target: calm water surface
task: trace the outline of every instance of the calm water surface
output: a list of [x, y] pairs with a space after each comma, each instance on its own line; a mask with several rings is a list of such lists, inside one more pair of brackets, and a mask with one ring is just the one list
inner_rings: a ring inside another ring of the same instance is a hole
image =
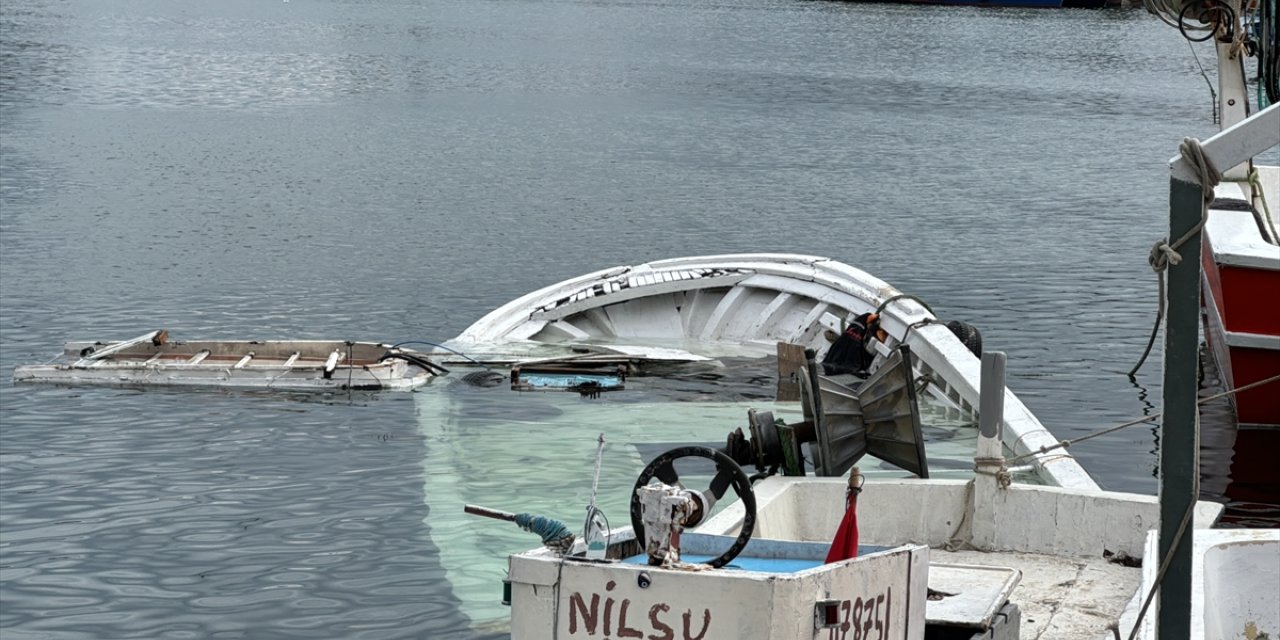
[[[1156, 301], [1145, 252], [1166, 225], [1167, 161], [1183, 136], [1212, 133], [1207, 88], [1179, 35], [1142, 11], [1022, 11], [775, 0], [608, 2], [531, 0], [116, 2], [9, 0], [0, 5], [0, 371], [52, 356], [66, 339], [127, 338], [161, 326], [180, 338], [316, 338], [443, 341], [500, 302], [550, 282], [613, 264], [712, 252], [789, 251], [826, 255], [857, 265], [983, 329], [987, 347], [1010, 352], [1010, 384], [1056, 435], [1066, 438], [1152, 411], [1160, 399], [1158, 359], [1132, 383], [1124, 374], [1144, 347]], [[0, 626], [6, 638], [470, 638], [503, 631], [473, 625], [445, 573], [429, 509], [434, 449], [414, 394], [322, 398], [3, 386], [0, 428]], [[1151, 428], [1140, 427], [1072, 449], [1105, 488], [1153, 493], [1157, 444]], [[536, 429], [501, 433], [511, 447], [474, 464], [514, 465]], [[490, 408], [504, 419], [528, 409], [519, 404]]]

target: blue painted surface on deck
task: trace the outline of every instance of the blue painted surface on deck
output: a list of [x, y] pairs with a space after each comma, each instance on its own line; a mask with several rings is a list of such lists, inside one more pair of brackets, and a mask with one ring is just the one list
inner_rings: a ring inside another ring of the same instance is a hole
[[[740, 555], [724, 568], [779, 574], [795, 573], [817, 567], [823, 564], [822, 560], [785, 558], [765, 558], [745, 556]], [[686, 563], [706, 563], [716, 556], [697, 554], [682, 554], [681, 560]], [[647, 564], [647, 555], [641, 554], [624, 559], [624, 563], [631, 564]]]
[[[724, 568], [780, 574], [796, 573], [823, 565], [825, 562], [821, 559], [808, 558], [766, 557], [740, 555]], [[705, 563], [717, 556], [706, 554], [681, 553], [681, 560], [686, 563]], [[888, 549], [882, 546], [863, 546], [859, 545], [859, 557]], [[647, 554], [638, 554], [622, 560], [628, 564], [647, 564]]]

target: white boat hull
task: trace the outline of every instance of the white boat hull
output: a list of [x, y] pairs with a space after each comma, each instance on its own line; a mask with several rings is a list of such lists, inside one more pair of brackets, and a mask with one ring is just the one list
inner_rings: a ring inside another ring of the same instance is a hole
[[[976, 417], [980, 374], [980, 360], [924, 306], [883, 281], [849, 265], [821, 257], [787, 254], [739, 254], [680, 258], [605, 269], [542, 288], [499, 307], [468, 327], [449, 346], [468, 353], [495, 349], [495, 345], [589, 345], [641, 354], [646, 347], [662, 348], [663, 357], [673, 360], [672, 348], [683, 349], [690, 360], [723, 355], [773, 356], [778, 342], [797, 344], [823, 353], [830, 344], [828, 332], [840, 332], [853, 317], [880, 309], [880, 325], [887, 337], [876, 345], [881, 360], [902, 343], [911, 347], [920, 380], [927, 381], [926, 392]], [[1003, 431], [1005, 446], [1015, 454], [1027, 454], [1058, 442], [1012, 392], [1006, 390]], [[1090, 489], [1099, 488], [1077, 461], [1063, 450], [1031, 457], [1029, 461], [1049, 484]]]

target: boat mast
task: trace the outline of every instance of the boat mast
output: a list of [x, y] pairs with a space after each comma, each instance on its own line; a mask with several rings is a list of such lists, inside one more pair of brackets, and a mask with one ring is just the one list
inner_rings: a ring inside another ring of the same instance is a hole
[[[1246, 119], [1249, 114], [1249, 98], [1245, 75], [1244, 59], [1246, 54], [1244, 26], [1241, 17], [1241, 0], [1230, 0], [1232, 11], [1226, 13], [1226, 17], [1219, 17], [1212, 20], [1214, 31], [1213, 35], [1218, 62], [1219, 110], [1221, 117], [1221, 130], [1226, 130]], [[1252, 163], [1251, 159], [1223, 171], [1223, 180], [1244, 180], [1248, 178]]]

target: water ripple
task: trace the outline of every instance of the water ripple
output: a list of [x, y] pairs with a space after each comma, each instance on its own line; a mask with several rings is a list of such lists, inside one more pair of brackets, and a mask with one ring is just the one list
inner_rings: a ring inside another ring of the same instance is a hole
[[[987, 346], [1009, 352], [1011, 385], [1057, 436], [1069, 437], [1153, 411], [1161, 383], [1152, 364], [1132, 384], [1124, 374], [1144, 345], [1156, 303], [1146, 250], [1164, 231], [1168, 159], [1181, 138], [1213, 130], [1204, 84], [1177, 35], [1141, 11], [1031, 11], [785, 0], [685, 0], [372, 3], [358, 0], [85, 3], [0, 1], [0, 371], [50, 358], [65, 340], [127, 338], [163, 326], [177, 338], [322, 338], [443, 341], [491, 308], [535, 288], [608, 265], [689, 254], [769, 250], [825, 254], [860, 266], [983, 330]], [[502, 625], [473, 626], [454, 595], [456, 587], [488, 594], [502, 544], [526, 544], [522, 534], [431, 516], [427, 493], [458, 480], [422, 466], [427, 456], [470, 444], [423, 439], [411, 394], [305, 395], [0, 386], [0, 624], [6, 638], [501, 638]], [[1158, 442], [1148, 427], [1072, 448], [1107, 488], [1152, 492]], [[475, 435], [508, 421], [522, 437], [559, 407], [522, 401], [518, 406], [472, 406]], [[436, 542], [453, 536], [491, 546], [460, 551], [486, 568], [450, 582]], [[505, 439], [487, 442], [494, 459], [458, 462], [478, 475], [486, 464], [537, 465], [539, 459]], [[479, 482], [473, 489], [516, 499], [539, 484], [533, 475], [518, 489]], [[1241, 522], [1267, 521], [1275, 511], [1250, 503], [1234, 507]]]

